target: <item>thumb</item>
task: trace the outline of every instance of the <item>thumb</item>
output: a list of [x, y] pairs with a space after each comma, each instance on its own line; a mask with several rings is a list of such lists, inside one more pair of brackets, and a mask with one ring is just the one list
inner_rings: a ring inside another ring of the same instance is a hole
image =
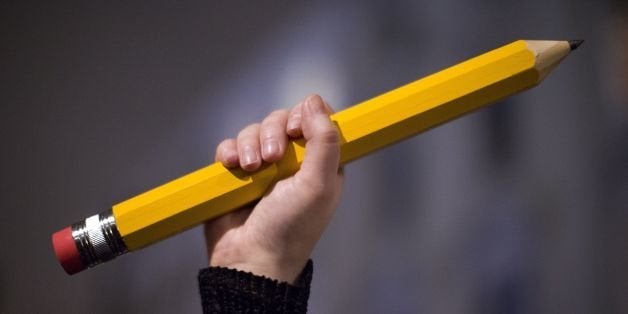
[[301, 123], [303, 136], [306, 141], [306, 150], [304, 160], [298, 174], [302, 179], [318, 186], [326, 186], [336, 178], [338, 174], [340, 154], [340, 138], [339, 133], [336, 127], [329, 118], [331, 111], [319, 95], [311, 95], [304, 102], [302, 110], [302, 119]]

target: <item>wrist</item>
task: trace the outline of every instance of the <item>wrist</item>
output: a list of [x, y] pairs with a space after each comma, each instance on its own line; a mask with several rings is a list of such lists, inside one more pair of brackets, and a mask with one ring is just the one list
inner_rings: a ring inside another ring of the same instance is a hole
[[288, 259], [284, 257], [277, 257], [276, 255], [263, 252], [247, 252], [247, 254], [242, 254], [232, 251], [230, 252], [216, 252], [210, 257], [209, 265], [213, 267], [223, 267], [252, 273], [259, 276], [262, 276], [282, 282], [293, 284], [305, 266], [309, 257]]

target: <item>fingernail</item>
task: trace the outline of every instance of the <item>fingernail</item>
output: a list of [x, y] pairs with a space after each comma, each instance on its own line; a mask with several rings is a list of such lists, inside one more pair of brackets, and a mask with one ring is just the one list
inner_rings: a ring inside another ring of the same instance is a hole
[[258, 158], [257, 159], [257, 154], [253, 148], [254, 147], [249, 146], [245, 146], [243, 149], [243, 156], [242, 165], [250, 165], [256, 163]]
[[319, 99], [315, 99], [318, 97], [316, 96], [312, 96], [308, 97], [305, 104], [307, 109], [313, 114], [318, 114], [325, 113], [322, 103]]
[[223, 158], [224, 162], [228, 165], [237, 165], [238, 160], [238, 156], [236, 152], [232, 151], [230, 152], [223, 153]]
[[301, 115], [299, 114], [293, 114], [289, 119], [287, 127], [287, 130], [292, 131], [296, 130], [299, 126], [299, 122], [301, 118]]
[[267, 157], [273, 156], [279, 153], [279, 144], [276, 140], [272, 139], [266, 139], [264, 143], [264, 155]]

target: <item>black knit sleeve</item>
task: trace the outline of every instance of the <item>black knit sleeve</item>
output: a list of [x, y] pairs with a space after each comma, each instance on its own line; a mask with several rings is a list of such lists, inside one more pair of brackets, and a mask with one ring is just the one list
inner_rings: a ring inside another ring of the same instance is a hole
[[311, 259], [306, 265], [296, 282], [292, 285], [285, 282], [281, 282], [247, 272], [221, 267], [211, 267], [200, 270], [198, 276], [199, 285], [203, 309], [203, 313], [306, 313], [313, 268]]

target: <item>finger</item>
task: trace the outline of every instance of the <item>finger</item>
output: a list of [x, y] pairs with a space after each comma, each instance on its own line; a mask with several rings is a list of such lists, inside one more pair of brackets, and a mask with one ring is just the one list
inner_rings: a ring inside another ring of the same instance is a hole
[[283, 156], [287, 142], [286, 125], [288, 118], [288, 110], [279, 110], [273, 112], [262, 121], [260, 128], [260, 132], [261, 154], [264, 161], [269, 162], [273, 162], [278, 160]]
[[296, 105], [290, 110], [286, 127], [286, 132], [290, 137], [294, 138], [298, 138], [302, 136], [301, 126], [303, 102]]
[[333, 114], [333, 110], [327, 101], [323, 99], [324, 100], [322, 100], [325, 106], [325, 109], [328, 115], [329, 115]]
[[331, 110], [318, 95], [312, 95], [306, 99], [303, 106], [302, 113], [302, 132], [306, 142], [306, 153], [300, 170], [298, 174], [304, 180], [308, 181], [316, 186], [324, 187], [337, 178], [339, 169], [340, 149], [340, 137], [337, 129], [329, 117]]
[[215, 156], [215, 161], [222, 163], [225, 167], [229, 168], [233, 168], [239, 166], [239, 159], [236, 142], [233, 138], [224, 140], [217, 146]]
[[262, 162], [260, 151], [260, 147], [259, 136], [260, 124], [256, 123], [248, 126], [241, 131], [240, 132], [237, 137], [237, 148], [239, 157], [240, 167], [247, 171], [252, 171], [256, 170], [261, 166]]

